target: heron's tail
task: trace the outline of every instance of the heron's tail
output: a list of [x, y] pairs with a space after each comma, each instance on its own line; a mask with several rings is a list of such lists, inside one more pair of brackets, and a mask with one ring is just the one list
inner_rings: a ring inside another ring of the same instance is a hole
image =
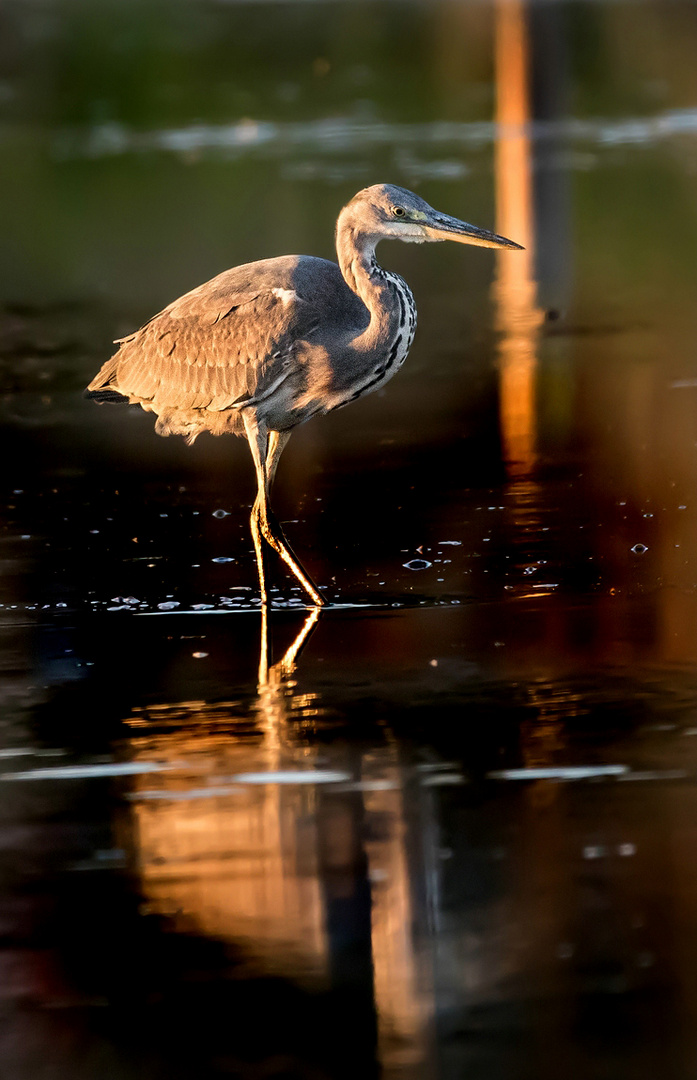
[[117, 369], [117, 354], [106, 362], [84, 392], [84, 397], [94, 400], [98, 403], [128, 403], [130, 398], [114, 388], [112, 384], [115, 380]]
[[103, 388], [91, 390], [89, 388], [85, 390], [83, 396], [88, 399], [95, 400], [98, 404], [107, 403], [124, 404], [129, 402], [129, 398], [110, 387], [103, 387]]

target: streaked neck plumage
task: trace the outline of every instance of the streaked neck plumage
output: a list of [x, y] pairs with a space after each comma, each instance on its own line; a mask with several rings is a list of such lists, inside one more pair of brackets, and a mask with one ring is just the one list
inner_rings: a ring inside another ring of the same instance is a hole
[[375, 247], [382, 237], [378, 234], [368, 232], [351, 220], [351, 205], [342, 211], [337, 222], [336, 235], [336, 245], [338, 261], [344, 279], [351, 290], [358, 295], [370, 314], [370, 322], [366, 330], [353, 340], [353, 348], [368, 352], [388, 348], [400, 328], [400, 308], [395, 297], [395, 290], [407, 289], [402, 279], [383, 270], [377, 263], [375, 257]]

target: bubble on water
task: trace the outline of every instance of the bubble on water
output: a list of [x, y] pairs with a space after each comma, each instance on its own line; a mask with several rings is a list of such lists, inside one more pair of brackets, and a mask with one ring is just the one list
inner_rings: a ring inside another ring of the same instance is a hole
[[648, 547], [641, 543], [637, 543], [630, 549], [632, 553], [637, 554], [643, 554], [648, 551]]
[[157, 606], [159, 610], [172, 610], [180, 606], [180, 603], [176, 601], [166, 601], [158, 604]]
[[212, 517], [219, 519], [223, 519], [231, 514], [223, 509], [218, 509], [213, 512]]
[[214, 605], [205, 603], [201, 603], [192, 605], [192, 610], [200, 611], [201, 610], [207, 610], [212, 609]]
[[587, 860], [594, 860], [602, 858], [606, 854], [605, 847], [598, 845], [586, 845], [583, 850], [583, 858]]
[[429, 561], [424, 559], [413, 559], [403, 564], [404, 568], [414, 571], [422, 570], [428, 568], [433, 564]]
[[212, 563], [221, 564], [229, 563], [235, 561], [233, 557], [216, 557], [212, 559]]
[[206, 658], [209, 654], [206, 652], [201, 651], [197, 651], [197, 652], [192, 653], [192, 657], [198, 659]]
[[623, 843], [618, 846], [618, 854], [623, 857], [630, 857], [635, 855], [637, 850], [636, 846], [632, 843]]

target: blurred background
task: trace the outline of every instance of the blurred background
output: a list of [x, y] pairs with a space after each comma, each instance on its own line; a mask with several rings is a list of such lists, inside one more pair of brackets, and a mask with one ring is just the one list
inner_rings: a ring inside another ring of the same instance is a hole
[[[388, 1078], [392, 1080], [688, 1078], [697, 1065], [697, 172], [697, 2], [684, 0], [0, 0], [0, 642], [0, 1055], [7, 1080]], [[407, 279], [420, 311], [416, 340], [405, 368], [385, 389], [296, 431], [280, 467], [274, 502], [288, 536], [331, 603], [318, 617], [279, 567], [272, 566], [274, 605], [262, 620], [248, 520], [255, 480], [243, 440], [156, 438], [151, 415], [83, 400], [82, 392], [120, 338], [183, 292], [237, 263], [293, 252], [332, 257], [335, 216], [358, 189], [381, 181], [409, 187], [439, 209], [522, 242], [525, 254], [442, 245], [382, 244], [378, 260]]]

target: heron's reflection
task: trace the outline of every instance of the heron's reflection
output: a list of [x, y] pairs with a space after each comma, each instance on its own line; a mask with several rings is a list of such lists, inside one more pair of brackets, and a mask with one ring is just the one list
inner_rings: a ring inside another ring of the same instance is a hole
[[317, 623], [321, 612], [321, 608], [314, 608], [309, 611], [303, 624], [291, 644], [286, 650], [281, 660], [269, 666], [270, 645], [268, 607], [264, 603], [261, 613], [261, 631], [260, 654], [258, 678], [258, 686], [260, 697], [264, 691], [283, 686], [292, 675], [301, 651]]
[[343, 994], [362, 1031], [370, 1033], [371, 1053], [385, 1065], [423, 1062], [431, 998], [424, 994], [415, 941], [413, 856], [409, 856], [405, 789], [410, 777], [397, 745], [385, 738], [365, 749], [349, 741], [317, 738], [321, 726], [332, 727], [319, 696], [296, 683], [297, 664], [321, 615], [319, 608], [310, 611], [277, 662], [272, 659], [272, 640], [278, 631], [268, 610], [262, 610], [257, 692], [252, 702], [190, 702], [139, 709], [131, 719], [130, 754], [136, 759], [156, 759], [169, 767], [134, 781], [129, 841], [148, 911], [170, 917], [176, 926], [240, 946], [249, 972], [280, 975], [312, 988], [330, 988]]

